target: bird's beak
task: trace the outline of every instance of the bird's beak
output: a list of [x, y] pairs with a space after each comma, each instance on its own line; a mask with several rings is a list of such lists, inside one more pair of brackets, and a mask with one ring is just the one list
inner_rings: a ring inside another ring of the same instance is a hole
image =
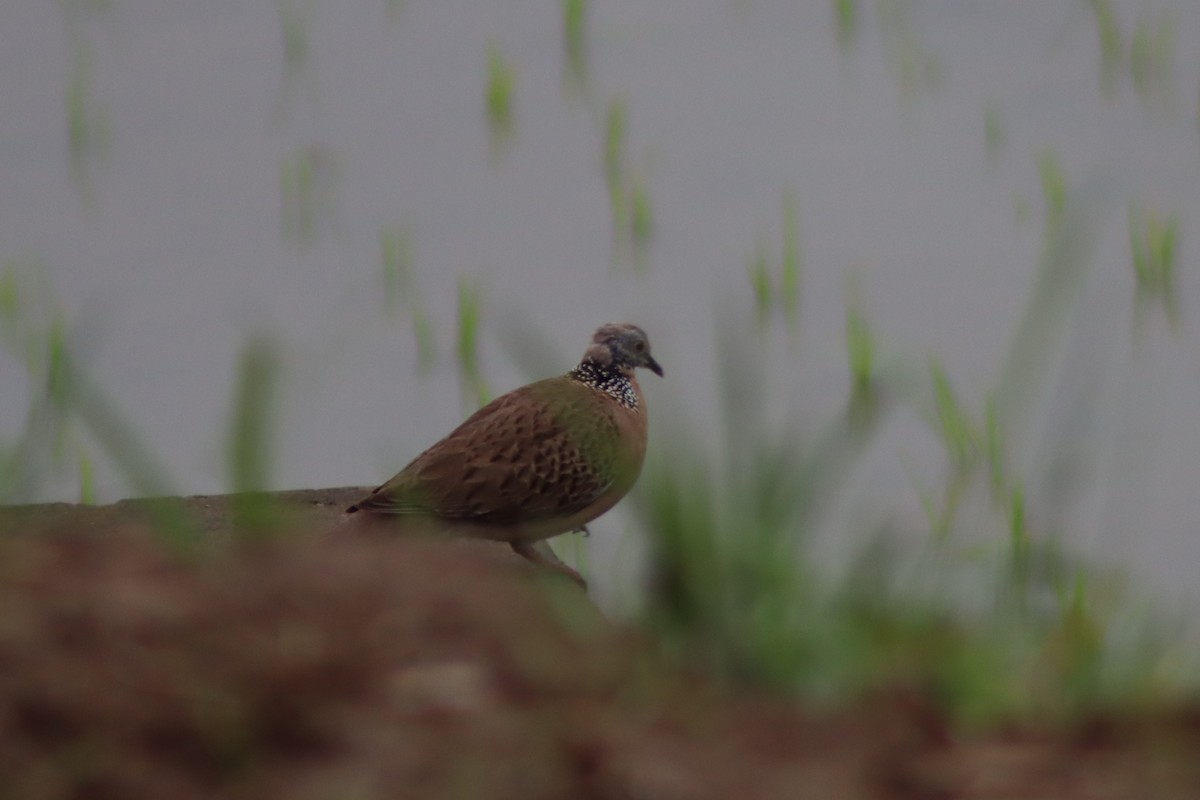
[[664, 369], [650, 356], [646, 354], [644, 367], [645, 366], [660, 377], [664, 377]]

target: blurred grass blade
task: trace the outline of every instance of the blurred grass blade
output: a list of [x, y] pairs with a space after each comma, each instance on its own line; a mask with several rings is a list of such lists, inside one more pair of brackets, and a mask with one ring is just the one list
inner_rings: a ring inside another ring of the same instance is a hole
[[81, 449], [77, 457], [78, 461], [80, 490], [78, 503], [85, 505], [92, 505], [96, 503], [96, 496], [94, 467], [91, 457]]
[[411, 316], [414, 336], [418, 347], [419, 371], [424, 374], [432, 368], [436, 360], [436, 350], [432, 325], [417, 285], [414, 268], [412, 237], [409, 227], [402, 225], [390, 225], [383, 228], [380, 233], [380, 253], [381, 279], [385, 312], [391, 317], [404, 310]]
[[458, 334], [456, 350], [460, 374], [463, 384], [463, 399], [465, 408], [472, 410], [486, 404], [491, 396], [482, 377], [479, 365], [478, 350], [480, 321], [482, 313], [480, 297], [477, 285], [464, 277], [460, 279], [458, 286]]
[[233, 494], [232, 507], [234, 527], [240, 534], [260, 534], [275, 526], [277, 515], [265, 492], [270, 485], [269, 473], [274, 449], [275, 416], [279, 407], [277, 395], [280, 367], [277, 348], [264, 337], [256, 335], [243, 349], [239, 361], [227, 452], [229, 478]]
[[318, 88], [315, 72], [312, 67], [314, 49], [312, 42], [317, 4], [316, 0], [273, 0], [282, 46], [283, 75], [278, 93], [274, 115], [281, 122], [286, 119], [288, 107], [293, 95], [300, 89], [306, 89], [309, 102], [315, 105], [318, 99]]
[[335, 153], [324, 145], [316, 144], [296, 150], [282, 159], [279, 174], [281, 200], [283, 208], [282, 219], [284, 239], [300, 246], [310, 246], [316, 239], [323, 221], [332, 226], [336, 212], [337, 185], [340, 171]]
[[1030, 416], [1055, 354], [1059, 351], [1089, 270], [1092, 251], [1097, 238], [1094, 234], [1103, 197], [1069, 190], [1057, 160], [1052, 154], [1046, 154], [1039, 161], [1045, 201], [1045, 220], [1036, 281], [1011, 341], [992, 395], [999, 422], [1010, 435], [1010, 452], [1019, 452], [1024, 446], [1021, 437], [1031, 432]]
[[413, 258], [410, 231], [406, 226], [385, 226], [380, 233], [380, 261], [385, 313], [392, 316], [399, 312], [405, 303], [405, 299], [414, 293], [414, 281], [412, 271]]
[[1137, 95], [1144, 108], [1151, 109], [1158, 107], [1169, 111], [1174, 105], [1174, 70], [1173, 63], [1175, 23], [1166, 12], [1157, 20], [1143, 16], [1136, 24], [1131, 40], [1129, 54], [1129, 72]]
[[1100, 71], [1102, 91], [1107, 95], [1113, 92], [1124, 69], [1125, 60], [1124, 49], [1116, 15], [1111, 0], [1085, 0], [1085, 4], [1090, 8], [1095, 18], [1101, 59], [1101, 67]]
[[99, 104], [94, 95], [94, 58], [90, 45], [82, 36], [75, 36], [73, 47], [71, 76], [67, 87], [66, 106], [69, 139], [70, 175], [86, 207], [93, 205], [92, 180], [92, 169], [97, 159], [107, 154], [110, 148], [111, 128], [107, 107]]
[[576, 92], [582, 91], [586, 85], [588, 72], [587, 57], [587, 0], [562, 0], [563, 29], [566, 75], [566, 85]]
[[145, 506], [157, 532], [178, 548], [189, 549], [195, 538], [194, 526], [181, 509], [165, 499], [175, 494], [167, 477], [168, 471], [142, 442], [134, 429], [103, 392], [73, 360], [67, 350], [64, 355], [57, 380], [59, 396], [57, 402], [79, 419], [88, 435], [98, 443], [103, 451], [123, 475], [134, 495], [149, 498]]
[[650, 199], [642, 179], [635, 173], [632, 177], [630, 183], [630, 231], [635, 248], [644, 248], [650, 241], [653, 231], [653, 212]]
[[283, 43], [283, 58], [286, 74], [293, 77], [305, 69], [309, 62], [312, 50], [311, 43], [312, 5], [303, 4], [297, 0], [275, 0], [275, 7]]
[[857, 0], [832, 0], [834, 8], [835, 36], [839, 46], [842, 50], [848, 50], [856, 43], [860, 27], [860, 16]]
[[783, 234], [782, 257], [779, 286], [783, 312], [789, 330], [796, 332], [800, 305], [801, 265], [799, 223], [797, 204], [794, 192], [785, 192], [783, 203]]
[[851, 405], [856, 408], [871, 404], [875, 391], [875, 377], [876, 343], [862, 309], [862, 301], [856, 288], [852, 286], [847, 293], [845, 316], [845, 334], [848, 360], [851, 377]]
[[754, 295], [756, 318], [760, 328], [764, 328], [770, 315], [770, 311], [774, 301], [774, 292], [771, 279], [766, 245], [759, 241], [756, 246], [748, 265], [748, 273]]
[[494, 41], [487, 44], [487, 81], [485, 95], [485, 102], [489, 131], [489, 139], [493, 158], [498, 157], [511, 140], [513, 131], [514, 117], [514, 98], [516, 78], [515, 70]]
[[269, 471], [273, 447], [274, 409], [278, 407], [277, 389], [280, 367], [276, 348], [265, 337], [257, 336], [244, 347], [239, 360], [227, 450], [228, 458], [227, 466], [232, 492], [257, 492], [265, 490], [269, 485]]
[[994, 104], [990, 103], [985, 107], [984, 126], [985, 151], [989, 163], [994, 164], [998, 161], [1002, 152], [1006, 138], [1004, 123], [999, 109]]
[[940, 60], [925, 44], [912, 23], [913, 5], [905, 0], [878, 0], [877, 11], [879, 22], [888, 56], [888, 63], [898, 82], [902, 98], [910, 102], [922, 91], [935, 88], [941, 83], [943, 70]]
[[1138, 289], [1138, 311], [1147, 302], [1155, 302], [1162, 306], [1170, 323], [1175, 324], [1178, 318], [1175, 266], [1179, 237], [1179, 219], [1175, 215], [1165, 220], [1152, 209], [1144, 210], [1132, 203], [1129, 210], [1129, 234], [1132, 264]]
[[934, 392], [935, 406], [941, 439], [955, 469], [959, 471], [966, 471], [973, 467], [979, 455], [980, 437], [974, 424], [956, 396], [949, 379], [941, 365], [934, 361], [930, 365], [931, 378]]
[[617, 194], [621, 193], [615, 190], [622, 185], [622, 178], [626, 160], [625, 151], [625, 141], [627, 130], [627, 113], [625, 100], [619, 96], [615, 96], [609, 102], [606, 113], [603, 163], [605, 176], [611, 193]]

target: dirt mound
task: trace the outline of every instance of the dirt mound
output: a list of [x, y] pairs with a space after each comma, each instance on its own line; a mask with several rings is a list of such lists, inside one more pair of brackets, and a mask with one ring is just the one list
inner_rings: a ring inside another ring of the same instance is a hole
[[636, 635], [612, 627], [572, 586], [445, 544], [294, 536], [207, 545], [197, 551], [173, 551], [147, 533], [128, 530], [97, 534], [9, 535], [0, 542], [0, 798], [350, 798], [715, 798], [1200, 797], [1200, 729], [1194, 717], [1142, 723], [1107, 721], [1073, 733], [1014, 734], [956, 740], [928, 703], [900, 693], [850, 710], [816, 715], [789, 701], [732, 696], [656, 661]]

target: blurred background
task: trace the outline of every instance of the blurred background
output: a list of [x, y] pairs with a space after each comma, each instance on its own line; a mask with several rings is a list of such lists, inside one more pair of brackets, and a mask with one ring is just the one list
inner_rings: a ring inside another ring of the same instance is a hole
[[[0, 428], [3, 502], [108, 502], [128, 496], [378, 484], [490, 396], [573, 367], [597, 324], [631, 320], [647, 329], [667, 377], [642, 376], [653, 420], [649, 477], [682, 461], [742, 465], [742, 446], [794, 442], [824, 506], [809, 522], [815, 550], [833, 566], [879, 536], [1058, 541], [1100, 562], [1130, 568], [1163, 594], [1198, 603], [1200, 430], [1196, 417], [1200, 362], [1192, 320], [1200, 181], [1200, 6], [1181, 0], [957, 2], [918, 0], [591, 2], [115, 0], [8, 0], [0, 14]], [[603, 595], [635, 579], [644, 546], [635, 497], [559, 549], [588, 566]], [[252, 470], [230, 453], [248, 436], [266, 453]], [[255, 401], [264, 407], [251, 431], [230, 422]]]

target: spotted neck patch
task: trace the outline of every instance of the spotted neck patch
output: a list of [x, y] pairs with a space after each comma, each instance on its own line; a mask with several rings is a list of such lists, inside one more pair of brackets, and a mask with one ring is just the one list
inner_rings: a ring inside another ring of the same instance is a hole
[[589, 359], [585, 359], [575, 368], [568, 373], [570, 377], [607, 394], [612, 397], [623, 406], [630, 409], [638, 409], [638, 398], [632, 382], [618, 368], [611, 366], [603, 366]]

